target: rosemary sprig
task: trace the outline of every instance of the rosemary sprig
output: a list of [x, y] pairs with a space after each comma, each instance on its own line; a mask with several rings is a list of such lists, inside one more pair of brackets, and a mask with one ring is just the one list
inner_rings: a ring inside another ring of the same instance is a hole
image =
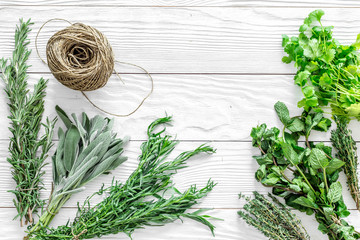
[[[26, 48], [29, 43], [27, 37], [30, 30], [29, 26], [33, 24], [29, 20], [25, 23], [21, 18], [20, 25], [16, 27], [15, 36], [15, 48], [11, 59], [7, 60], [3, 58], [0, 61], [0, 67], [2, 72], [1, 77], [5, 83], [5, 91], [9, 101], [8, 105], [10, 110], [9, 118], [11, 122], [10, 130], [12, 134], [10, 141], [9, 148], [10, 156], [7, 160], [12, 166], [12, 175], [17, 185], [15, 189], [10, 191], [15, 194], [14, 204], [18, 213], [15, 218], [19, 217], [21, 225], [28, 222], [33, 223], [33, 214], [36, 213], [38, 207], [43, 205], [43, 201], [40, 200], [40, 190], [43, 189], [42, 180], [44, 161], [47, 157], [47, 154], [52, 145], [52, 140], [53, 130], [56, 119], [51, 121], [47, 119], [45, 124], [41, 124], [42, 115], [44, 111], [44, 100], [47, 81], [41, 78], [35, 86], [32, 94], [30, 94], [27, 85], [27, 70], [29, 66], [26, 63], [31, 52]], [[45, 134], [38, 139], [39, 131], [42, 125], [45, 127]], [[37, 154], [38, 150], [41, 153]]]
[[297, 215], [291, 213], [290, 209], [280, 202], [272, 195], [269, 193], [268, 195], [270, 199], [267, 198], [257, 192], [254, 192], [255, 198], [251, 199], [240, 194], [240, 197], [245, 199], [247, 202], [244, 206], [244, 210], [238, 211], [239, 216], [248, 224], [255, 227], [270, 239], [277, 240], [306, 240], [311, 239], [302, 225], [300, 220], [295, 216]]
[[90, 200], [92, 196], [86, 200], [82, 207], [79, 206], [77, 216], [71, 223], [55, 228], [46, 229], [44, 228], [34, 234], [31, 239], [40, 239], [44, 240], [53, 239], [86, 239], [123, 232], [130, 236], [137, 229], [146, 226], [159, 226], [183, 218], [189, 218], [208, 226], [213, 233], [215, 227], [207, 220], [210, 216], [201, 214], [205, 209], [184, 213], [212, 190], [215, 185], [210, 179], [205, 188], [199, 189], [194, 185], [182, 193], [174, 187], [171, 177], [178, 170], [186, 167], [185, 163], [191, 157], [200, 153], [212, 153], [216, 151], [209, 146], [203, 145], [192, 151], [183, 152], [172, 161], [165, 161], [168, 156], [173, 150], [178, 142], [167, 135], [161, 136], [165, 129], [155, 134], [154, 130], [157, 125], [170, 122], [171, 117], [159, 118], [151, 124], [148, 129], [148, 140], [141, 145], [141, 153], [138, 166], [125, 183], [114, 181], [110, 188], [102, 189], [93, 195], [102, 195], [106, 193], [107, 197], [104, 200], [92, 207], [90, 205]]
[[345, 172], [347, 179], [347, 184], [350, 190], [352, 196], [356, 204], [356, 208], [360, 211], [360, 203], [359, 180], [357, 174], [357, 169], [358, 163], [356, 142], [354, 140], [351, 135], [351, 131], [347, 127], [347, 119], [334, 116], [335, 121], [337, 125], [337, 130], [332, 130], [331, 135], [331, 140], [333, 145], [338, 151], [336, 155], [338, 158], [345, 162], [343, 168]]
[[52, 158], [53, 174], [53, 188], [46, 211], [42, 214], [37, 224], [31, 228], [30, 233], [36, 231], [40, 228], [48, 226], [54, 217], [60, 210], [63, 205], [69, 200], [72, 194], [85, 190], [84, 185], [93, 180], [104, 173], [108, 173], [124, 162], [127, 158], [122, 156], [124, 143], [128, 142], [116, 137], [116, 135], [112, 130], [114, 120], [102, 117], [98, 115], [91, 119], [83, 112], [81, 122], [74, 113], [72, 116], [72, 121], [60, 107], [56, 106], [56, 110], [59, 116], [63, 121], [67, 129], [65, 133], [61, 127], [58, 131], [59, 141], [56, 152]]

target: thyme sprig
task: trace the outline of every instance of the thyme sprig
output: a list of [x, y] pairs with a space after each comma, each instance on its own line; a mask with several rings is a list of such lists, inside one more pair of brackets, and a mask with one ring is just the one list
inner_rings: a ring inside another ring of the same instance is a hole
[[267, 198], [257, 192], [253, 192], [255, 197], [252, 199], [240, 194], [240, 197], [246, 200], [248, 202], [243, 206], [244, 210], [238, 211], [239, 216], [248, 224], [256, 228], [260, 231], [266, 236], [270, 239], [277, 240], [309, 240], [310, 238], [304, 227], [302, 226], [301, 221], [297, 218], [295, 214], [291, 213], [290, 209], [283, 204], [271, 194], [268, 194], [269, 198]]
[[359, 180], [357, 174], [358, 161], [357, 152], [356, 142], [354, 140], [351, 135], [351, 130], [348, 129], [347, 124], [348, 126], [347, 119], [335, 116], [334, 118], [337, 125], [337, 130], [332, 130], [331, 135], [331, 140], [333, 145], [338, 151], [336, 155], [338, 158], [345, 162], [345, 164], [343, 167], [345, 174], [347, 178], [347, 184], [350, 190], [352, 197], [356, 203], [356, 207], [360, 212], [360, 203]]
[[163, 135], [165, 128], [159, 132], [154, 132], [156, 126], [167, 123], [171, 121], [171, 117], [166, 117], [155, 120], [148, 128], [148, 140], [141, 145], [141, 153], [137, 169], [133, 172], [124, 184], [114, 180], [110, 187], [103, 189], [93, 195], [106, 195], [105, 199], [94, 206], [91, 206], [90, 201], [92, 196], [87, 199], [82, 207], [78, 207], [77, 217], [71, 223], [55, 228], [44, 228], [33, 234], [32, 239], [86, 239], [123, 232], [130, 236], [137, 229], [147, 226], [160, 226], [178, 219], [185, 218], [189, 218], [199, 222], [207, 226], [213, 233], [215, 226], [208, 221], [210, 216], [201, 214], [207, 209], [202, 209], [192, 212], [186, 212], [202, 198], [206, 196], [214, 187], [215, 183], [209, 180], [207, 184], [204, 188], [199, 189], [194, 185], [185, 191], [181, 192], [175, 188], [171, 178], [178, 170], [186, 167], [186, 161], [190, 158], [200, 153], [212, 153], [216, 150], [206, 145], [202, 145], [192, 151], [187, 151], [180, 154], [173, 161], [166, 161], [167, 157], [174, 149], [178, 142], [167, 135]]
[[[42, 181], [44, 161], [48, 157], [48, 152], [52, 145], [53, 130], [56, 120], [46, 120], [46, 124], [41, 123], [42, 117], [44, 110], [44, 98], [46, 94], [47, 80], [41, 78], [34, 87], [33, 93], [29, 93], [27, 81], [28, 77], [26, 72], [29, 66], [26, 63], [31, 51], [26, 48], [29, 43], [27, 38], [32, 24], [29, 20], [25, 22], [21, 18], [20, 25], [16, 27], [15, 36], [15, 48], [11, 59], [0, 59], [0, 67], [2, 72], [1, 77], [5, 83], [5, 91], [9, 101], [8, 105], [10, 110], [9, 118], [11, 122], [10, 130], [12, 134], [9, 146], [10, 157], [6, 159], [12, 165], [12, 174], [13, 178], [16, 183], [16, 188], [9, 191], [15, 194], [15, 198], [13, 201], [18, 213], [14, 218], [20, 218], [21, 225], [28, 222], [33, 223], [33, 214], [36, 213], [38, 207], [42, 206], [43, 202], [40, 198], [40, 192], [43, 188]], [[45, 134], [39, 138], [39, 132], [42, 125], [45, 130]]]

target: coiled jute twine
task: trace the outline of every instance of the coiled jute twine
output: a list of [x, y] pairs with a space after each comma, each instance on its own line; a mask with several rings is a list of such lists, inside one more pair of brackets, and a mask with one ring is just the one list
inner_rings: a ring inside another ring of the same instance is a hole
[[[93, 27], [80, 23], [73, 24], [69, 21], [64, 19], [55, 18], [47, 21], [40, 27], [35, 39], [35, 46], [38, 57], [47, 65], [56, 79], [62, 84], [72, 89], [81, 91], [84, 96], [93, 106], [101, 111], [114, 116], [121, 117], [129, 116], [138, 110], [153, 91], [153, 79], [149, 72], [143, 68], [135, 64], [115, 60], [112, 48], [105, 35]], [[121, 77], [116, 71], [114, 67], [115, 63], [124, 64], [134, 66], [144, 71], [149, 77], [151, 81], [151, 89], [136, 108], [128, 114], [115, 114], [107, 111], [99, 107], [88, 98], [84, 91], [92, 91], [104, 87], [111, 75], [115, 72], [119, 79], [122, 81]], [[37, 44], [39, 35], [44, 26], [51, 21], [64, 21], [70, 24], [70, 26], [57, 32], [48, 40], [46, 48], [46, 54], [47, 62], [40, 56]]]

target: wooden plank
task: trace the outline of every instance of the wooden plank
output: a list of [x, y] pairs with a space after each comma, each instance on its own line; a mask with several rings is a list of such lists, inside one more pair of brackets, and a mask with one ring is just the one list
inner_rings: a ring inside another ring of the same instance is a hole
[[331, 1], [322, 0], [312, 1], [308, 0], [293, 2], [295, 1], [283, 0], [255, 1], [247, 0], [190, 0], [131, 0], [133, 1], [125, 0], [119, 0], [115, 1], [107, 0], [103, 1], [97, 0], [80, 1], [68, 0], [57, 0], [53, 1], [41, 0], [34, 1], [18, 0], [13, 1], [3, 0], [0, 5], [15, 6], [40, 6], [44, 5], [49, 6], [79, 6], [84, 7], [95, 6], [99, 7], [108, 6], [123, 6], [127, 7], [132, 6], [139, 7], [137, 6], [146, 7], [190, 7], [188, 6], [196, 7], [200, 6], [213, 7], [320, 7], [324, 8], [329, 7], [359, 7], [358, 1], [354, 0], [329, 0]]
[[[197, 184], [200, 187], [205, 185], [209, 178], [219, 183], [210, 194], [205, 198], [201, 202], [197, 207], [210, 208], [237, 208], [241, 207], [243, 202], [237, 199], [240, 192], [244, 194], [252, 194], [252, 191], [259, 191], [263, 193], [269, 190], [265, 188], [255, 180], [254, 174], [258, 167], [257, 162], [250, 157], [260, 153], [250, 145], [252, 143], [244, 142], [235, 143], [231, 142], [214, 142], [209, 144], [217, 149], [217, 153], [211, 156], [203, 155], [188, 161], [189, 167], [178, 172], [174, 177], [174, 181], [179, 189], [183, 191], [193, 184]], [[114, 177], [124, 182], [136, 167], [138, 162], [137, 157], [140, 153], [139, 149], [141, 142], [132, 142], [126, 147], [124, 155], [129, 157], [129, 160], [122, 165], [109, 176], [102, 176], [95, 181], [87, 185], [87, 189], [83, 192], [75, 195], [66, 205], [68, 207], [75, 207], [77, 202], [83, 202], [85, 198], [100, 189], [103, 183], [108, 187]], [[0, 207], [13, 207], [12, 194], [5, 191], [15, 188], [14, 182], [9, 180], [11, 176], [8, 163], [3, 160], [0, 164], [0, 192], [4, 192], [0, 197]], [[202, 143], [197, 142], [182, 142], [169, 158], [170, 159], [184, 151], [194, 149]], [[355, 205], [346, 187], [345, 178], [342, 174], [341, 181], [344, 187], [343, 193], [345, 201], [349, 209], [355, 209]], [[47, 189], [41, 196], [45, 199], [48, 197], [51, 184], [51, 166], [49, 165], [44, 169], [47, 173], [44, 178], [44, 182]], [[0, 145], [1, 159], [5, 159], [7, 155], [5, 142], [2, 141]], [[101, 199], [99, 196], [95, 201]]]
[[[136, 230], [132, 237], [137, 240], [151, 240], [168, 239], [181, 240], [185, 239], [198, 240], [207, 240], [211, 239], [218, 240], [243, 240], [254, 239], [263, 240], [267, 239], [262, 234], [252, 227], [249, 226], [237, 216], [237, 209], [215, 209], [207, 212], [209, 215], [223, 219], [223, 221], [213, 220], [212, 222], [216, 225], [215, 233], [215, 237], [212, 237], [210, 231], [204, 226], [189, 219], [185, 219], [184, 222], [178, 221], [159, 227], [145, 227], [145, 229]], [[0, 228], [5, 240], [16, 240], [21, 239], [24, 235], [25, 228], [20, 228], [17, 221], [9, 221], [9, 216], [16, 214], [14, 208], [0, 209]], [[323, 240], [327, 239], [326, 235], [321, 234], [317, 229], [317, 223], [312, 216], [308, 216], [295, 210], [295, 212], [302, 221], [312, 239]], [[51, 226], [56, 226], [61, 224], [65, 224], [69, 218], [72, 220], [76, 213], [76, 209], [62, 209], [60, 214], [56, 216]], [[354, 225], [356, 230], [360, 228], [360, 221], [358, 221], [360, 214], [358, 211], [352, 211], [351, 215], [346, 219], [350, 224]], [[130, 239], [124, 234], [120, 233], [119, 234], [102, 237], [101, 239], [122, 240], [126, 240]]]
[[[198, 8], [140, 8], [92, 7], [83, 8], [47, 6], [31, 7], [20, 6], [16, 7], [0, 7], [0, 27], [2, 31], [0, 38], [0, 56], [10, 57], [13, 46], [13, 33], [19, 17], [30, 18], [36, 23], [30, 36], [32, 43], [30, 47], [34, 50], [34, 41], [36, 32], [43, 23], [53, 17], [67, 19], [73, 22], [83, 22], [99, 29], [106, 35], [112, 45], [117, 59], [141, 65], [151, 72], [156, 73], [248, 73], [257, 74], [282, 73], [290, 74], [295, 72], [294, 68], [281, 62], [283, 51], [281, 47], [281, 34], [295, 35], [303, 20], [313, 9], [309, 8]], [[335, 36], [340, 42], [349, 43], [355, 40], [360, 28], [357, 23], [360, 19], [360, 8], [332, 9], [326, 9], [324, 25], [335, 25]], [[66, 26], [64, 22], [53, 22], [45, 27], [39, 39], [40, 54], [45, 57], [45, 45], [47, 40], [52, 34]], [[49, 72], [48, 68], [33, 53], [29, 62], [33, 66], [29, 71], [36, 72]], [[121, 72], [138, 72], [137, 70], [123, 66], [117, 66], [117, 70]]]
[[[173, 126], [168, 128], [169, 132], [175, 135], [181, 140], [222, 141], [247, 141], [251, 140], [249, 136], [252, 127], [262, 123], [267, 123], [269, 127], [275, 126], [282, 127], [272, 106], [278, 101], [282, 101], [287, 104], [293, 116], [299, 115], [301, 111], [295, 104], [303, 97], [300, 89], [294, 85], [292, 76], [286, 75], [222, 75], [175, 74], [168, 75], [156, 74], [152, 76], [155, 82], [155, 89], [153, 94], [145, 103], [138, 112], [128, 118], [116, 118], [114, 129], [121, 136], [128, 135], [134, 140], [146, 140], [146, 128], [154, 120], [167, 114], [173, 115]], [[131, 74], [122, 76], [126, 84], [124, 86], [114, 75], [109, 81], [107, 86], [102, 89], [89, 93], [89, 97], [99, 106], [115, 113], [127, 113], [137, 106], [150, 89], [150, 82], [146, 75]], [[79, 114], [84, 111], [91, 116], [103, 113], [92, 107], [80, 92], [69, 89], [59, 83], [49, 74], [30, 74], [29, 84], [33, 85], [41, 76], [50, 79], [45, 101], [46, 107], [45, 116], [52, 118], [56, 116], [54, 108], [58, 103], [66, 112]], [[0, 119], [0, 139], [7, 140], [10, 134], [6, 117]], [[0, 115], [5, 117], [9, 114], [6, 105], [5, 93], [1, 90], [0, 97]], [[330, 133], [314, 132], [311, 136], [311, 140], [329, 140]], [[352, 121], [351, 126], [355, 138], [360, 141], [360, 130], [358, 122]]]

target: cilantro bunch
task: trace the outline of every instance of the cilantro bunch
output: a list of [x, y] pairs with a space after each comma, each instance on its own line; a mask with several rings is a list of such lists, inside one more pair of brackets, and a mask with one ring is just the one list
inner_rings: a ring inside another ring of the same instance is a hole
[[[301, 116], [290, 117], [289, 112], [285, 104], [279, 102], [275, 104], [275, 109], [284, 127], [282, 131], [275, 127], [268, 129], [265, 123], [252, 129], [251, 136], [253, 139], [253, 146], [258, 148], [262, 155], [254, 157], [260, 167], [256, 172], [255, 177], [263, 185], [267, 187], [271, 187], [273, 194], [284, 197], [287, 205], [310, 215], [315, 213], [315, 217], [319, 224], [318, 229], [325, 234], [327, 234], [330, 240], [351, 240], [360, 238], [360, 234], [354, 230], [354, 227], [349, 225], [343, 218], [350, 214], [343, 200], [341, 183], [337, 180], [344, 162], [339, 159], [332, 157], [332, 148], [321, 142], [316, 144], [308, 140], [312, 130], [327, 131], [331, 123], [329, 119], [324, 118], [322, 113], [304, 111]], [[300, 136], [305, 136], [305, 144], [300, 144], [299, 140]]]
[[333, 115], [344, 116], [349, 119], [355, 119], [360, 120], [360, 71], [359, 66], [360, 62], [358, 50], [360, 49], [360, 33], [355, 43], [351, 45], [341, 45], [332, 35], [333, 26], [323, 26], [321, 20], [324, 13], [322, 10], [315, 10], [304, 20], [304, 24], [300, 26], [298, 37], [290, 37], [283, 35], [282, 45], [288, 56], [284, 56], [282, 60], [285, 63], [295, 62], [295, 66], [298, 70], [294, 78], [296, 84], [301, 87], [304, 97], [301, 101], [298, 102], [298, 107], [303, 108], [306, 110], [312, 109], [317, 112], [323, 112], [326, 107], [330, 106]]

